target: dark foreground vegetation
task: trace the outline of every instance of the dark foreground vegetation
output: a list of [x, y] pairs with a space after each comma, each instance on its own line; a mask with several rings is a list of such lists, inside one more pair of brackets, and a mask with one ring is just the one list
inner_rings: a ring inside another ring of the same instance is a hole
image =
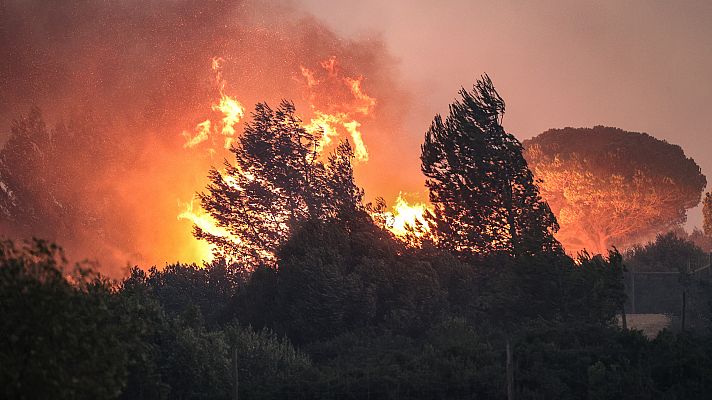
[[[67, 268], [58, 249], [43, 242], [21, 245], [4, 241], [0, 247], [0, 303], [1, 311], [0, 380], [3, 398], [230, 399], [237, 389], [241, 398], [341, 399], [348, 398], [435, 399], [506, 398], [506, 340], [512, 343], [514, 388], [517, 398], [610, 399], [704, 398], [712, 388], [712, 335], [664, 332], [651, 341], [638, 332], [619, 329], [612, 324], [623, 303], [621, 256], [579, 258], [577, 265], [567, 259], [488, 260], [476, 266], [465, 264], [436, 251], [401, 249], [367, 226], [348, 232], [334, 226], [315, 224], [298, 233], [283, 251], [284, 264], [281, 269], [260, 268], [246, 280], [219, 262], [202, 269], [193, 265], [171, 265], [161, 271], [135, 269], [122, 282], [109, 282], [79, 267]], [[507, 274], [487, 273], [506, 268]]]
[[[383, 205], [364, 205], [351, 168], [352, 149], [346, 141], [324, 162], [316, 155], [316, 137], [305, 131], [288, 101], [275, 110], [259, 104], [239, 143], [231, 149], [237, 160], [210, 172], [211, 183], [200, 202], [229, 235], [196, 230], [195, 235], [215, 245], [216, 262], [203, 266], [177, 264], [146, 271], [134, 267], [121, 281], [110, 281], [91, 271], [91, 264], [68, 265], [58, 247], [43, 241], [0, 243], [0, 398], [13, 399], [516, 399], [700, 399], [712, 391], [712, 335], [704, 327], [711, 315], [699, 300], [696, 304], [696, 331], [663, 332], [651, 341], [640, 332], [617, 327], [626, 299], [623, 258], [615, 249], [606, 256], [583, 254], [574, 259], [566, 255], [554, 235], [559, 226], [548, 204], [542, 200], [518, 140], [500, 126], [505, 105], [486, 76], [452, 105], [446, 120], [437, 115], [424, 140], [422, 162], [435, 212], [428, 217], [431, 231], [416, 230], [405, 240], [396, 239], [379, 220]], [[635, 249], [628, 257], [641, 270], [649, 258], [661, 262], [653, 268], [691, 275], [674, 260], [701, 254], [691, 243], [662, 236], [655, 244]]]

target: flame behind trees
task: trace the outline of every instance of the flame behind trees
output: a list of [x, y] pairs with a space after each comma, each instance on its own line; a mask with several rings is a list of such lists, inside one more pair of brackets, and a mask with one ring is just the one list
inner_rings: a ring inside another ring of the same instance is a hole
[[506, 108], [504, 102], [495, 89], [489, 77], [485, 75], [476, 84], [472, 93], [463, 89], [459, 92], [462, 98], [451, 105], [449, 115], [444, 121], [438, 114], [426, 134], [422, 150], [422, 170], [428, 178], [426, 184], [430, 190], [430, 199], [435, 209], [434, 215], [439, 243], [470, 255], [487, 254], [506, 254], [515, 255], [559, 249], [559, 245], [552, 235], [559, 227], [548, 205], [540, 197], [532, 175], [522, 154], [522, 145], [513, 135], [506, 133], [500, 122]]
[[[353, 180], [352, 160], [368, 162], [368, 154], [359, 129], [361, 125], [359, 119], [370, 115], [376, 105], [376, 100], [365, 93], [362, 88], [363, 77], [343, 76], [337, 58], [333, 56], [318, 63], [321, 68], [311, 69], [301, 66], [301, 74], [305, 81], [305, 87], [312, 116], [309, 123], [301, 125], [306, 136], [300, 141], [311, 147], [309, 156], [311, 160], [326, 160], [332, 171], [340, 171], [331, 178]], [[216, 119], [212, 117], [195, 125], [194, 134], [184, 130], [182, 134], [186, 141], [183, 148], [190, 149], [210, 139], [214, 139], [220, 132], [225, 138], [225, 148], [229, 150], [235, 138], [235, 125], [244, 117], [244, 110], [240, 102], [226, 93], [227, 82], [222, 73], [223, 58], [212, 57], [212, 69], [215, 74], [215, 83], [221, 98], [212, 106], [212, 110], [222, 117], [222, 122], [213, 123]], [[233, 235], [207, 212], [194, 204], [195, 198], [184, 204], [177, 218], [191, 221], [199, 238], [208, 239], [200, 247], [200, 258], [206, 261], [213, 260], [212, 247], [233, 248], [244, 246], [251, 248], [276, 248], [276, 241], [269, 246], [265, 241], [256, 247], [241, 240], [242, 235]], [[420, 203], [409, 204], [401, 194], [397, 199], [392, 212], [370, 209], [371, 216], [380, 226], [389, 230], [397, 237], [413, 245], [420, 244], [420, 239], [430, 230], [426, 219], [428, 205]], [[251, 180], [256, 178], [247, 168], [235, 169], [229, 166], [224, 172], [215, 171], [225, 180], [224, 184], [239, 191], [245, 186], [238, 183], [236, 176], [241, 174]], [[347, 185], [332, 188], [331, 196], [337, 199], [336, 207], [340, 207], [337, 198], [344, 195], [361, 198], [362, 194], [352, 192], [356, 186], [346, 181], [336, 182], [330, 179], [326, 185]], [[227, 252], [231, 258], [254, 261], [260, 259], [264, 261], [273, 258], [273, 251], [269, 250], [247, 258], [232, 251]], [[289, 224], [274, 222], [277, 229], [282, 231], [276, 237], [286, 237]], [[334, 147], [335, 139], [341, 137], [347, 132], [355, 145], [341, 142]], [[269, 218], [265, 211], [258, 219]], [[327, 150], [337, 150], [325, 157]], [[256, 192], [243, 195], [262, 195]], [[275, 159], [274, 163], [280, 163], [281, 159]], [[262, 110], [265, 105], [261, 105], [257, 108]], [[263, 160], [264, 164], [267, 169], [267, 160]], [[217, 252], [227, 255], [224, 251]]]
[[195, 225], [195, 236], [212, 244], [220, 257], [247, 270], [259, 265], [272, 265], [276, 251], [288, 239], [290, 231], [299, 224], [312, 219], [344, 219], [361, 208], [363, 192], [355, 185], [350, 161], [355, 155], [348, 141], [342, 142], [331, 155], [326, 163], [319, 160], [318, 145], [319, 135], [311, 133], [304, 128], [301, 120], [297, 117], [292, 103], [283, 102], [275, 111], [262, 102], [256, 106], [252, 122], [246, 124], [244, 133], [230, 150], [235, 156], [235, 165], [225, 161], [225, 173], [213, 168], [210, 172], [208, 191], [200, 195], [201, 205], [214, 219], [218, 228], [228, 234], [216, 234]]
[[313, 116], [305, 129], [311, 133], [320, 133], [318, 144], [320, 149], [326, 147], [332, 142], [333, 138], [339, 137], [343, 131], [349, 134], [353, 143], [355, 160], [362, 162], [368, 161], [368, 152], [361, 133], [359, 119], [371, 115], [376, 105], [376, 99], [366, 94], [361, 87], [363, 80], [362, 76], [354, 77], [342, 76], [338, 60], [334, 55], [320, 62], [320, 69], [315, 70], [301, 65], [300, 70], [308, 92], [308, 100]]
[[612, 246], [626, 248], [683, 223], [686, 218], [686, 210], [697, 205], [706, 183], [698, 165], [691, 158], [687, 158], [680, 147], [654, 138], [646, 134], [627, 132], [619, 129], [598, 126], [593, 128], [568, 128], [548, 131], [524, 143], [527, 149], [525, 154], [540, 185], [541, 194], [549, 203], [561, 224], [557, 237], [569, 252], [585, 249], [596, 252], [604, 252]]
[[[9, 120], [25, 115], [32, 105], [38, 105], [48, 126], [90, 113], [102, 126], [71, 146], [63, 146], [61, 161], [54, 164], [52, 174], [63, 175], [62, 189], [79, 201], [79, 211], [102, 214], [98, 218], [77, 220], [91, 222], [97, 229], [84, 229], [64, 218], [56, 220], [89, 240], [73, 240], [59, 233], [65, 226], [55, 226], [55, 217], [36, 222], [16, 217], [32, 226], [20, 231], [4, 217], [0, 222], [0, 231], [14, 238], [35, 236], [54, 238], [68, 248], [68, 256], [99, 258], [103, 272], [122, 270], [126, 264], [162, 265], [170, 259], [201, 263], [205, 248], [191, 236], [192, 224], [175, 218], [195, 191], [205, 186], [208, 168], [225, 158], [224, 111], [212, 107], [221, 105], [220, 82], [226, 82], [223, 93], [244, 105], [246, 115], [261, 100], [276, 105], [281, 98], [293, 99], [307, 124], [312, 118], [308, 95], [314, 95], [318, 110], [331, 114], [348, 113], [348, 127], [358, 128], [368, 151], [379, 155], [359, 167], [359, 183], [389, 199], [398, 194], [398, 189], [380, 179], [379, 171], [397, 165], [403, 171], [414, 168], [395, 157], [401, 150], [391, 144], [390, 136], [403, 132], [407, 106], [412, 96], [400, 78], [395, 60], [379, 38], [346, 39], [328, 26], [328, 22], [306, 16], [298, 2], [160, 0], [148, 3], [137, 0], [86, 3], [80, 0], [58, 1], [15, 1], [0, 10], [0, 56], [3, 62], [0, 114], [4, 130], [0, 136], [10, 137]], [[38, 191], [23, 204], [44, 203], [48, 210], [58, 205]], [[306, 89], [300, 66], [310, 67], [319, 83]], [[11, 164], [7, 168], [38, 168], [33, 174], [42, 175], [40, 162], [30, 166], [34, 152], [26, 162]], [[419, 179], [401, 172], [399, 179], [407, 178], [405, 190], [417, 190]], [[336, 78], [320, 64], [335, 57]], [[225, 63], [217, 62], [222, 80], [209, 66], [215, 56], [224, 57]], [[95, 159], [73, 176], [79, 158]], [[338, 126], [338, 133], [357, 146], [346, 126]], [[323, 157], [338, 146], [339, 139], [332, 140]], [[236, 138], [242, 131], [241, 122], [233, 125]], [[94, 139], [104, 139], [108, 145], [95, 146]], [[63, 214], [70, 203], [61, 200]], [[196, 202], [192, 211], [201, 215]]]

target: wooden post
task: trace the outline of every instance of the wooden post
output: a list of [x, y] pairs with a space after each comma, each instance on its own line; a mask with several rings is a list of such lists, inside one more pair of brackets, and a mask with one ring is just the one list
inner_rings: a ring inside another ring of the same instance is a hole
[[685, 322], [686, 316], [685, 318], [686, 310], [686, 289], [687, 288], [683, 287], [682, 297], [681, 324], [681, 331], [684, 332], [685, 330]]
[[681, 321], [681, 332], [685, 332], [686, 316], [686, 291], [690, 272], [691, 268], [690, 260], [688, 259], [687, 265], [686, 269], [682, 275], [682, 298]]
[[635, 277], [635, 271], [633, 267], [631, 270], [631, 290], [632, 294], [631, 295], [632, 313], [635, 314], [636, 312], [636, 298]]
[[233, 353], [234, 376], [235, 378], [234, 391], [235, 389], [234, 396], [234, 400], [239, 400], [239, 375], [238, 366], [237, 351], [237, 347], [235, 347]]
[[514, 386], [513, 369], [512, 354], [510, 341], [508, 336], [506, 339], [506, 369], [507, 391], [507, 400], [514, 400]]

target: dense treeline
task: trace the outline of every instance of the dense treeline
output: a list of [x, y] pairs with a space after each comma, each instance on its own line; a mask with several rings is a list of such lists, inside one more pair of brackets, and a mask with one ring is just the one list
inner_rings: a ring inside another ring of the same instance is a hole
[[[295, 235], [280, 257], [289, 261], [280, 269], [261, 268], [245, 281], [220, 262], [205, 267], [174, 265], [145, 272], [135, 268], [124, 281], [111, 283], [81, 269], [67, 267], [57, 249], [40, 242], [21, 247], [8, 241], [2, 244], [2, 384], [4, 398], [232, 398], [237, 364], [240, 396], [247, 398], [505, 398], [505, 335], [512, 336], [515, 386], [519, 398], [698, 398], [711, 388], [707, 377], [712, 367], [712, 338], [664, 333], [651, 342], [636, 331], [620, 330], [611, 324], [622, 303], [621, 256], [580, 258], [576, 263], [563, 260], [525, 260], [526, 269], [493, 260], [474, 266], [435, 251], [402, 249], [396, 243], [385, 243], [370, 226], [350, 232], [318, 222]], [[506, 267], [513, 271], [505, 277], [488, 272]]]
[[92, 272], [90, 264], [69, 265], [58, 247], [44, 242], [0, 242], [0, 383], [3, 398], [180, 399], [438, 399], [504, 398], [535, 399], [702, 398], [712, 387], [712, 336], [664, 332], [653, 340], [618, 326], [617, 317], [625, 312], [624, 267], [621, 254], [567, 256], [553, 235], [559, 227], [523, 157], [521, 144], [501, 126], [504, 104], [486, 75], [471, 92], [461, 91], [462, 100], [453, 104], [447, 118], [436, 117], [423, 145], [423, 167], [435, 212], [429, 216], [430, 234], [399, 241], [374, 218], [382, 205], [364, 205], [351, 168], [352, 150], [346, 141], [324, 162], [314, 150], [318, 138], [304, 130], [288, 101], [275, 110], [259, 104], [242, 140], [232, 150], [237, 162], [210, 172], [211, 184], [200, 200], [223, 231], [217, 234], [196, 229], [196, 235], [216, 246], [216, 260], [203, 266], [177, 264], [145, 271], [136, 267], [121, 281], [110, 281]]

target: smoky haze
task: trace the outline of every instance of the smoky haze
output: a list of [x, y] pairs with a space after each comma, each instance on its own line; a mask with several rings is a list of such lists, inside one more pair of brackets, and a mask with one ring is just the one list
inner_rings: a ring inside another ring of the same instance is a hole
[[[0, 20], [0, 123], [3, 142], [9, 137], [11, 121], [38, 107], [48, 125], [88, 119], [100, 144], [79, 142], [63, 146], [54, 168], [61, 170], [78, 159], [87, 160], [82, 171], [73, 170], [64, 183], [67, 192], [97, 219], [92, 229], [55, 229], [50, 218], [22, 230], [4, 221], [2, 230], [12, 236], [47, 235], [65, 245], [72, 256], [98, 258], [105, 270], [117, 274], [127, 263], [154, 264], [177, 261], [197, 261], [198, 244], [191, 236], [191, 224], [176, 217], [195, 192], [203, 190], [209, 166], [219, 166], [228, 153], [211, 142], [195, 149], [185, 149], [181, 132], [191, 129], [208, 115], [218, 94], [210, 61], [216, 56], [224, 59], [222, 72], [227, 91], [245, 105], [248, 113], [259, 100], [275, 105], [282, 99], [293, 100], [305, 118], [324, 93], [311, 94], [300, 71], [302, 67], [318, 70], [321, 62], [335, 56], [341, 75], [362, 78], [362, 89], [377, 101], [373, 115], [363, 117], [361, 129], [370, 154], [368, 163], [357, 165], [357, 177], [370, 196], [398, 193], [376, 177], [391, 169], [399, 149], [393, 149], [392, 140], [402, 134], [401, 119], [409, 106], [409, 96], [398, 81], [396, 63], [381, 41], [345, 39], [300, 9], [298, 5], [283, 1], [117, 1], [2, 1]], [[408, 178], [416, 187], [420, 178]]]

